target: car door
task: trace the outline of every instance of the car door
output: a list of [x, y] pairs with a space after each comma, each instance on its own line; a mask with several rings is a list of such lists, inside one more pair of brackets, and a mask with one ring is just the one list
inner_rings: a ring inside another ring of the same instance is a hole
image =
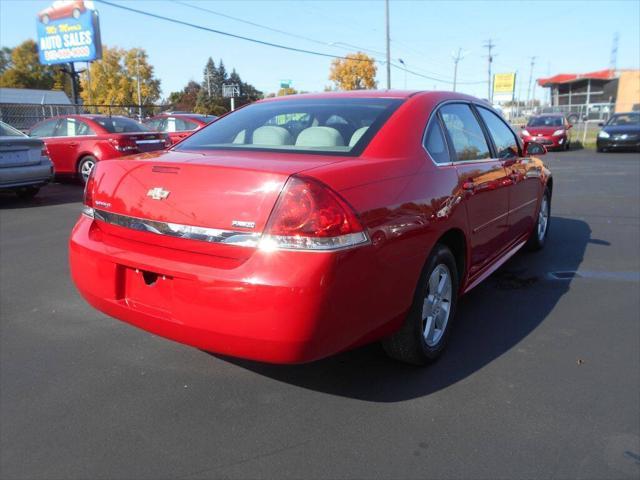
[[56, 174], [65, 173], [70, 173], [68, 164], [67, 159], [67, 154], [66, 139], [59, 136], [57, 127], [61, 121], [66, 120], [57, 118], [42, 122], [35, 126], [30, 132], [30, 136], [41, 138], [45, 143], [51, 160], [54, 165]]
[[447, 140], [452, 149], [452, 153], [459, 180], [459, 187], [464, 197], [468, 221], [468, 236], [471, 253], [469, 272], [471, 277], [489, 264], [502, 250], [507, 243], [508, 189], [507, 174], [500, 160], [492, 157], [489, 141], [476, 115], [468, 103], [450, 103], [442, 106], [438, 111], [446, 132]]
[[492, 139], [497, 156], [501, 160], [509, 178], [511, 185], [509, 189], [509, 210], [508, 221], [509, 241], [514, 241], [529, 233], [533, 227], [535, 220], [535, 214], [542, 184], [540, 180], [541, 172], [539, 166], [534, 163], [530, 157], [524, 157], [515, 133], [500, 117], [488, 109], [478, 106], [478, 111]]
[[81, 153], [85, 152], [88, 148], [84, 144], [88, 137], [97, 135], [85, 121], [72, 117], [68, 117], [60, 120], [56, 128], [56, 135], [60, 140], [60, 150], [64, 157], [62, 162], [66, 171], [76, 173], [76, 165]]

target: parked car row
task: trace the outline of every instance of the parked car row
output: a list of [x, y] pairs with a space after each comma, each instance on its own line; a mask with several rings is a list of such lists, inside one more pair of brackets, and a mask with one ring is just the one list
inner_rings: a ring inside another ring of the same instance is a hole
[[55, 176], [74, 176], [85, 182], [94, 166], [98, 161], [164, 149], [180, 141], [215, 120], [215, 116], [176, 112], [162, 114], [148, 119], [141, 123], [127, 117], [92, 114], [64, 115], [43, 120], [32, 127], [27, 135], [1, 122], [0, 139], [0, 190], [15, 190], [20, 197], [33, 197], [41, 187]]

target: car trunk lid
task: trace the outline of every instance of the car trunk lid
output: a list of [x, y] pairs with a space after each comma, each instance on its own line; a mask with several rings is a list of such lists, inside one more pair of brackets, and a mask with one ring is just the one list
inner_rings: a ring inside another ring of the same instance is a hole
[[[264, 228], [273, 207], [287, 179], [291, 174], [341, 160], [335, 157], [318, 157], [301, 161], [283, 160], [271, 154], [230, 152], [206, 153], [170, 151], [146, 154], [121, 160], [101, 161], [96, 168], [93, 201], [100, 228], [120, 236], [192, 250], [204, 248], [209, 253], [223, 253], [228, 245], [222, 240], [236, 233], [242, 238], [258, 238]], [[195, 241], [205, 241], [209, 246], [194, 246]]]
[[35, 165], [39, 164], [41, 159], [43, 144], [41, 140], [27, 137], [0, 137], [0, 168], [8, 168]]

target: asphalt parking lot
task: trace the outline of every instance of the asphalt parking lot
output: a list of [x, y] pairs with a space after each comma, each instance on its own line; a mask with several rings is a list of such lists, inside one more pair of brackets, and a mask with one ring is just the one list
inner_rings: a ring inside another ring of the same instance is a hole
[[21, 202], [8, 195], [0, 196], [0, 477], [4, 479], [155, 478], [638, 478], [640, 474], [640, 154], [596, 154], [589, 150], [549, 154], [546, 158], [555, 175], [551, 236], [544, 252], [519, 254], [461, 302], [450, 348], [438, 363], [423, 370], [389, 361], [376, 344], [312, 364], [292, 367], [272, 366], [216, 357], [151, 335], [107, 317], [84, 304], [70, 281], [67, 263], [67, 238], [80, 210], [82, 187], [72, 183], [50, 185], [32, 202]]

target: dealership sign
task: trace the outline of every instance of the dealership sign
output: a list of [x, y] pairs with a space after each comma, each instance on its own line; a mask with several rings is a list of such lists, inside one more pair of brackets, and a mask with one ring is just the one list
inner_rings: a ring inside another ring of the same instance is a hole
[[500, 73], [494, 75], [493, 82], [493, 98], [494, 102], [501, 102], [512, 101], [514, 97], [516, 78], [516, 73]]
[[39, 12], [37, 16], [37, 29], [39, 60], [41, 64], [49, 65], [81, 61], [91, 61], [101, 58], [102, 52], [100, 36], [98, 15], [92, 1], [74, 0], [55, 0], [51, 6]]

